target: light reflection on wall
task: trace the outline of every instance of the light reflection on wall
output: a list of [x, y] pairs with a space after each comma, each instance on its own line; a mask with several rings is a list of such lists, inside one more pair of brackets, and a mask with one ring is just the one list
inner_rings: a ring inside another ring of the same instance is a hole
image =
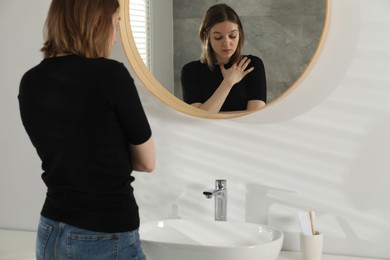
[[140, 175], [136, 184], [137, 197], [140, 204], [143, 221], [172, 217], [194, 219], [213, 219], [214, 201], [203, 198], [202, 191], [213, 187], [215, 178], [227, 178], [229, 194], [228, 221], [243, 221], [274, 225], [286, 232], [284, 250], [297, 250], [299, 226], [296, 215], [299, 211], [314, 209], [317, 216], [317, 229], [325, 234], [325, 252], [330, 253], [388, 258], [387, 246], [390, 242], [390, 206], [389, 195], [386, 185], [388, 181], [390, 146], [389, 139], [383, 140], [390, 130], [388, 101], [390, 96], [390, 61], [390, 38], [382, 36], [390, 30], [390, 17], [381, 15], [371, 9], [390, 7], [390, 2], [361, 0], [361, 30], [356, 52], [347, 72], [336, 89], [325, 100], [309, 111], [295, 118], [269, 124], [245, 124], [232, 121], [199, 120], [178, 115], [163, 119], [158, 117], [155, 107], [151, 107], [152, 122], [158, 130], [155, 135], [159, 158], [157, 172], [151, 176]]

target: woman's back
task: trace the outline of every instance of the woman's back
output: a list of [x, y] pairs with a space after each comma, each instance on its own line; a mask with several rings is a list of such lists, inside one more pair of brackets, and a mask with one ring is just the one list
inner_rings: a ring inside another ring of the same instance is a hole
[[28, 134], [42, 161], [43, 172], [42, 177], [48, 188], [48, 195], [41, 215], [87, 229], [105, 232], [117, 232], [137, 229], [139, 224], [138, 209], [133, 196], [133, 192], [130, 183], [135, 179], [130, 175], [132, 168], [128, 143], [138, 144], [150, 139], [151, 132], [132, 79], [122, 63], [103, 58], [86, 58], [74, 55], [46, 59], [25, 74], [21, 81], [19, 97], [22, 120]]

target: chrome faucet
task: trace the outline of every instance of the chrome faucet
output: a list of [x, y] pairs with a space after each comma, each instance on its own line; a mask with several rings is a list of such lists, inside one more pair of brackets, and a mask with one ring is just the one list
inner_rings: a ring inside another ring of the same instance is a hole
[[215, 203], [215, 220], [218, 221], [226, 221], [227, 219], [227, 193], [226, 180], [216, 180], [215, 183], [215, 189], [210, 191], [204, 191], [203, 194], [207, 197], [205, 198], [211, 199], [214, 195]]

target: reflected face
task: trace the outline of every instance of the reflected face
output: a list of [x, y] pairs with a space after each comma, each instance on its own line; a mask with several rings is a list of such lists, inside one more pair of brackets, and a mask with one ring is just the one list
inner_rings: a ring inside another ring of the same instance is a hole
[[230, 58], [235, 52], [237, 48], [239, 41], [239, 36], [240, 38], [239, 32], [238, 25], [234, 23], [229, 21], [218, 23], [213, 26], [210, 31], [210, 36], [209, 34], [211, 46], [214, 51], [218, 64], [225, 64], [229, 62]]

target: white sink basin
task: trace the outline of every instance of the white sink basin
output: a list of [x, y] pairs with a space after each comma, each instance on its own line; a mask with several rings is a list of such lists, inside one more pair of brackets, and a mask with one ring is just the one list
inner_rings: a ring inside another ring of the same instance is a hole
[[140, 233], [143, 249], [148, 260], [276, 260], [280, 252], [283, 241], [283, 233], [278, 229], [268, 226], [246, 223], [204, 221], [200, 221], [176, 219], [171, 220], [157, 221], [140, 224]]

